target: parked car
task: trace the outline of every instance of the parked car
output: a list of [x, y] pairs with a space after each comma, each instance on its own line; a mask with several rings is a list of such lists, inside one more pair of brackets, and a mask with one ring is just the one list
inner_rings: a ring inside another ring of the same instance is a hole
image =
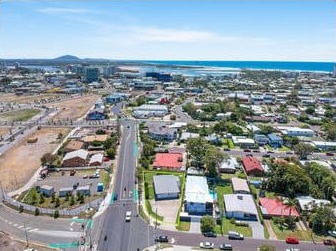
[[296, 237], [287, 237], [286, 239], [286, 243], [291, 244], [299, 244], [299, 239]]
[[216, 232], [215, 232], [209, 231], [211, 232], [205, 232], [202, 234], [206, 237], [217, 237], [217, 236]]
[[286, 248], [286, 251], [300, 251], [300, 249], [298, 248]]
[[332, 246], [336, 246], [336, 241], [335, 241], [331, 239], [325, 239], [323, 242], [324, 245]]
[[271, 157], [270, 156], [270, 154], [263, 154], [262, 157], [267, 158]]
[[161, 236], [157, 236], [155, 239], [156, 242], [168, 242], [169, 240], [168, 241], [168, 236], [164, 235], [159, 235]]
[[251, 150], [249, 149], [244, 149], [244, 152], [251, 152]]
[[231, 231], [229, 231], [228, 234], [228, 238], [231, 239], [240, 240], [244, 240], [244, 236], [241, 234], [237, 232]]
[[221, 244], [219, 247], [220, 250], [233, 250], [232, 245], [230, 244], [224, 243], [226, 244]]
[[200, 242], [200, 248], [207, 249], [214, 249], [214, 243], [210, 242]]
[[224, 151], [232, 151], [228, 148], [224, 148]]
[[327, 234], [333, 237], [336, 237], [336, 230], [330, 230], [326, 233], [329, 233]]
[[334, 153], [330, 152], [327, 152], [326, 155], [329, 156], [334, 156]]

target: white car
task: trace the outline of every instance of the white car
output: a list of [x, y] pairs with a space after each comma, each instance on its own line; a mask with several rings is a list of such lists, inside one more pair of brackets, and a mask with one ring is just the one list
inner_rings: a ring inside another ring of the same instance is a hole
[[126, 213], [125, 220], [127, 222], [131, 221], [131, 215], [132, 215], [131, 211], [127, 211]]
[[214, 243], [210, 242], [200, 242], [200, 248], [207, 249], [214, 249]]
[[327, 234], [333, 237], [336, 237], [336, 230], [330, 230], [326, 233], [329, 233]]

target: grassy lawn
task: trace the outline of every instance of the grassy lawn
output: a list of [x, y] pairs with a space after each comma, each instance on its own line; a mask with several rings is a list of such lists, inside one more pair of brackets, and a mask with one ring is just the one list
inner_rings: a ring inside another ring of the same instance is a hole
[[223, 234], [227, 234], [229, 230], [230, 231], [236, 231], [242, 234], [247, 237], [251, 237], [252, 235], [252, 231], [251, 227], [237, 226], [236, 225], [231, 223], [230, 221], [231, 220], [224, 217], [223, 219], [222, 217], [222, 230]]
[[159, 221], [163, 221], [164, 217], [159, 215], [154, 212], [150, 203], [151, 202], [147, 200], [145, 201], [146, 209], [149, 215], [153, 218], [158, 220]]
[[235, 147], [235, 146], [232, 140], [230, 138], [228, 141], [228, 146], [230, 149], [234, 149]]
[[190, 222], [186, 221], [181, 221], [180, 220], [179, 225], [176, 226], [176, 229], [180, 231], [189, 231], [190, 227]]
[[291, 149], [283, 145], [282, 147], [277, 149], [279, 151], [286, 152], [291, 150]]
[[231, 185], [231, 183], [227, 183], [225, 184], [217, 185], [215, 188], [215, 192], [217, 193], [217, 197], [219, 205], [219, 206], [222, 210], [224, 207], [224, 200], [223, 195], [226, 194], [232, 194], [233, 192]]
[[[312, 239], [311, 230], [303, 231], [305, 230], [299, 230], [295, 229], [295, 230], [288, 229], [285, 227], [284, 226], [281, 230], [279, 225], [274, 223], [275, 222], [271, 221], [273, 230], [277, 236], [278, 239], [282, 239], [283, 240], [287, 238], [288, 237], [297, 237], [300, 239], [298, 240], [312, 241]], [[317, 241], [321, 241], [324, 239], [320, 236], [318, 236], [314, 234], [314, 240]]]
[[109, 185], [111, 179], [109, 173], [106, 171], [101, 171], [100, 174], [100, 178], [104, 186], [104, 189], [108, 189]]
[[6, 112], [0, 115], [0, 120], [12, 122], [13, 121], [27, 121], [39, 113], [40, 113], [40, 110], [38, 109], [21, 109], [23, 110], [19, 110], [8, 112]]

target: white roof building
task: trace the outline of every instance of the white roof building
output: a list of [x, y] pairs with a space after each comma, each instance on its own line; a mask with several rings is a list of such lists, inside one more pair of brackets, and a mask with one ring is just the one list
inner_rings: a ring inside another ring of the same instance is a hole
[[206, 178], [201, 176], [187, 176], [185, 190], [185, 199], [187, 202], [200, 203], [205, 203], [209, 202], [211, 203], [213, 202], [213, 198], [209, 192], [209, 190]]
[[321, 205], [325, 205], [330, 204], [330, 201], [322, 199], [316, 199], [310, 196], [299, 196], [301, 197], [296, 197], [297, 200], [301, 209], [302, 210], [311, 211], [316, 205], [316, 207], [320, 207]]
[[257, 220], [258, 214], [258, 212], [255, 204], [252, 195], [248, 194], [226, 194], [225, 196], [224, 194], [224, 199], [226, 215], [227, 218], [231, 218], [251, 220]]
[[64, 156], [63, 161], [77, 157], [81, 158], [82, 159], [87, 159], [88, 155], [88, 151], [81, 149], [79, 150], [73, 151], [68, 153]]

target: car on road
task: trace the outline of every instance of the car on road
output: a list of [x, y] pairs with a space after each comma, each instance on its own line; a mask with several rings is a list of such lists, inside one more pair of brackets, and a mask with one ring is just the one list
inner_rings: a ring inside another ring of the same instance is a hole
[[244, 236], [241, 234], [237, 232], [233, 231], [229, 231], [228, 233], [228, 237], [229, 239], [240, 240], [244, 240]]
[[220, 250], [225, 250], [230, 251], [228, 250], [233, 250], [232, 245], [227, 243], [223, 243], [225, 244], [221, 244], [219, 247]]
[[158, 236], [155, 238], [155, 242], [168, 242], [169, 241], [168, 236], [164, 235], [159, 235], [161, 236]]
[[274, 151], [268, 150], [267, 153], [274, 153]]
[[224, 151], [232, 151], [228, 148], [224, 148]]
[[130, 128], [129, 124], [128, 126], [127, 124], [127, 128]]
[[324, 245], [332, 246], [336, 246], [336, 241], [335, 241], [331, 239], [325, 239], [323, 242]]
[[130, 222], [131, 220], [131, 215], [132, 215], [131, 211], [127, 211], [125, 216], [125, 220], [126, 222]]
[[214, 243], [210, 242], [200, 242], [200, 248], [207, 249], [214, 249]]
[[287, 237], [285, 241], [286, 241], [287, 244], [299, 244], [299, 239], [296, 237]]
[[253, 152], [258, 153], [261, 151], [259, 150], [253, 150]]
[[286, 248], [286, 251], [300, 251], [300, 249], [298, 248]]
[[211, 231], [209, 232], [205, 232], [202, 234], [206, 237], [217, 237], [217, 236], [216, 232]]
[[262, 157], [267, 158], [271, 157], [270, 156], [270, 154], [263, 154]]
[[249, 149], [245, 149], [242, 151], [247, 152], [251, 152], [251, 150]]

